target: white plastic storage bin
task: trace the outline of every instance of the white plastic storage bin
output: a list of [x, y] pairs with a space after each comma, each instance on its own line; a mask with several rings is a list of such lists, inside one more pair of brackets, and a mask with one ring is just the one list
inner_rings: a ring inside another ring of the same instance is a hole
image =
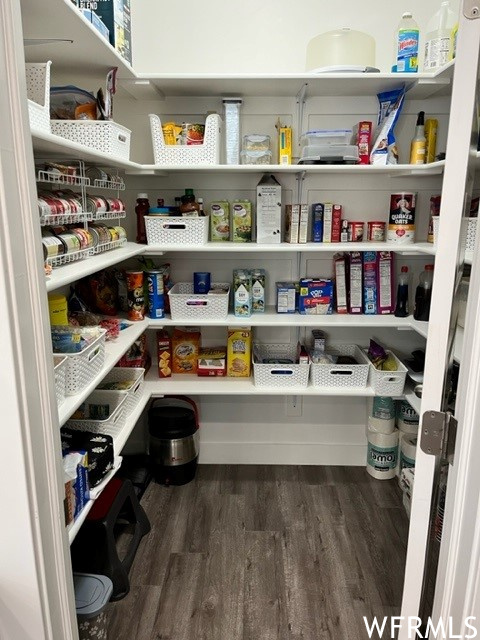
[[387, 350], [387, 354], [391, 354], [395, 359], [397, 366], [397, 371], [385, 371], [379, 370], [370, 362], [370, 384], [376, 396], [387, 396], [392, 397], [400, 396], [403, 394], [407, 373], [407, 369], [393, 353]]
[[155, 164], [160, 165], [175, 165], [179, 166], [190, 165], [211, 165], [220, 164], [221, 135], [222, 129], [222, 120], [218, 114], [211, 114], [207, 116], [205, 123], [204, 140], [203, 144], [197, 145], [167, 145], [165, 142], [160, 117], [154, 114], [149, 114], [150, 121], [153, 147], [154, 159]]
[[65, 388], [65, 393], [68, 397], [82, 391], [101, 370], [103, 366], [105, 358], [105, 342], [106, 330], [101, 329], [101, 335], [81, 352], [73, 354], [55, 354], [65, 356], [67, 360]]
[[[144, 379], [145, 369], [141, 368], [119, 367], [114, 367], [98, 386], [97, 390], [103, 393], [115, 393], [119, 391], [126, 393], [126, 400], [125, 405], [126, 415], [129, 415], [134, 409], [138, 403], [142, 395], [144, 387]], [[117, 383], [121, 383], [122, 389], [114, 389], [111, 387]]]
[[[477, 224], [478, 218], [468, 218], [467, 223], [466, 241], [465, 250], [468, 251], [474, 251], [475, 247], [477, 228]], [[438, 240], [439, 229], [440, 223], [440, 216], [432, 216], [433, 224], [433, 230], [434, 244], [437, 244]]]
[[126, 408], [127, 394], [124, 392], [102, 391], [94, 391], [80, 407], [88, 415], [91, 410], [98, 412], [105, 412], [106, 417], [103, 419], [72, 419], [67, 421], [66, 426], [72, 429], [95, 432], [115, 437], [124, 426], [127, 413]]
[[327, 349], [326, 353], [332, 355], [352, 356], [358, 363], [357, 365], [349, 364], [319, 364], [311, 363], [311, 380], [313, 385], [317, 387], [340, 388], [367, 388], [368, 384], [368, 377], [371, 363], [362, 350], [356, 345], [337, 345]]
[[200, 321], [208, 319], [224, 320], [228, 314], [230, 287], [229, 283], [212, 283], [210, 288], [223, 287], [228, 287], [228, 290], [224, 293], [194, 294], [192, 283], [176, 283], [168, 293], [170, 304], [171, 318], [175, 321], [190, 320], [194, 319]]
[[129, 160], [130, 154], [130, 147], [131, 131], [128, 129], [112, 121], [76, 120], [51, 120], [51, 129], [52, 133], [61, 137], [119, 159], [125, 160]]
[[66, 394], [65, 395], [66, 387], [66, 380], [67, 358], [62, 356], [56, 356], [55, 354], [54, 358], [54, 375], [57, 404], [59, 406], [64, 402]]
[[50, 116], [50, 73], [51, 61], [44, 63], [28, 63], [25, 65], [26, 69], [26, 79], [28, 103], [29, 120], [31, 128], [45, 133], [51, 133]]
[[295, 362], [297, 355], [297, 344], [264, 344], [254, 343], [252, 356], [254, 375], [254, 385], [260, 387], [275, 387], [280, 388], [297, 387], [302, 388], [307, 387], [309, 376], [310, 364], [271, 364], [263, 363], [263, 359], [288, 359]]
[[179, 245], [187, 247], [190, 245], [204, 245], [208, 243], [209, 221], [209, 216], [193, 217], [182, 217], [144, 216], [147, 240], [148, 245]]

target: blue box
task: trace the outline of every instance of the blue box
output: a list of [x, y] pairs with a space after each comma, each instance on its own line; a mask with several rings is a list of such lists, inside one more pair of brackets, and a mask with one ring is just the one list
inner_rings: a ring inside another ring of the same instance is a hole
[[324, 207], [323, 203], [313, 203], [312, 206], [312, 242], [323, 242], [323, 225]]
[[377, 297], [378, 293], [377, 270], [377, 252], [373, 251], [365, 251], [363, 254], [363, 293], [364, 315], [373, 315], [377, 314]]
[[302, 314], [308, 314], [323, 315], [332, 314], [333, 310], [333, 304], [334, 286], [333, 281], [329, 279], [313, 278], [304, 278], [300, 280], [299, 299], [299, 312]]

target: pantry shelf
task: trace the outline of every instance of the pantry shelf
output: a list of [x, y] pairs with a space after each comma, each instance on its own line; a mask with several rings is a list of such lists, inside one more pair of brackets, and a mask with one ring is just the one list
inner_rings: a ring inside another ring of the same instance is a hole
[[151, 319], [147, 320], [149, 329], [157, 329], [167, 326], [234, 326], [240, 324], [246, 326], [269, 326], [273, 327], [286, 326], [342, 327], [383, 327], [404, 330], [413, 330], [424, 337], [428, 335], [428, 323], [415, 321], [412, 316], [405, 318], [398, 318], [392, 315], [355, 315], [341, 314], [323, 315], [277, 314], [274, 307], [267, 307], [266, 312], [257, 314], [244, 318], [237, 317], [230, 313], [225, 319], [213, 319], [191, 318], [187, 320], [178, 320], [174, 321], [169, 317], [161, 319]]
[[79, 393], [72, 396], [67, 396], [65, 400], [59, 407], [59, 422], [62, 427], [65, 423], [82, 403], [98, 385], [107, 374], [116, 364], [121, 357], [144, 331], [148, 326], [147, 321], [134, 322], [127, 328], [123, 330], [115, 341], [110, 341], [106, 343], [106, 352], [104, 365], [100, 373], [90, 380], [90, 382], [85, 389]]
[[426, 254], [435, 255], [437, 247], [430, 243], [426, 242], [407, 245], [400, 245], [395, 243], [381, 242], [331, 243], [322, 243], [290, 244], [285, 242], [278, 244], [239, 243], [229, 242], [210, 242], [204, 245], [146, 245], [144, 251], [145, 255], [161, 255], [172, 252], [197, 252], [220, 253], [224, 252], [233, 253], [249, 253], [253, 252], [266, 253], [273, 253], [312, 252], [316, 253], [323, 252], [331, 253], [347, 251], [391, 251], [399, 254], [408, 255]]
[[144, 252], [144, 246], [129, 242], [122, 247], [66, 265], [53, 270], [51, 276], [46, 282], [47, 291], [52, 291], [82, 278], [90, 274], [106, 268], [130, 258], [138, 255]]
[[118, 67], [117, 78], [134, 78], [136, 74], [130, 64], [122, 58], [119, 54], [80, 12], [70, 0], [49, 0], [43, 3], [36, 0], [21, 0], [24, 40], [57, 40], [57, 42], [49, 42], [25, 47], [26, 62], [36, 62], [42, 60], [53, 60], [55, 71], [84, 72], [86, 68], [90, 73], [97, 72], [104, 75], [110, 67]]
[[414, 384], [407, 380], [407, 382], [404, 391], [404, 398], [416, 412], [416, 413], [420, 415], [421, 409], [421, 399], [415, 394], [414, 389]]
[[[410, 73], [328, 73], [316, 74], [312, 73], [268, 74], [198, 74], [175, 73], [155, 74], [138, 74], [137, 79], [150, 84], [152, 92], [157, 91], [166, 96], [183, 96], [216, 97], [224, 95], [249, 96], [296, 96], [305, 84], [307, 84], [306, 96], [373, 96], [380, 92], [395, 88], [404, 83], [409, 91], [408, 96], [414, 99], [424, 99], [434, 95], [445, 95], [451, 92], [451, 82], [455, 63], [451, 62], [435, 73], [417, 73], [414, 78]], [[143, 85], [139, 90], [145, 90]], [[131, 91], [134, 95], [134, 86]]]

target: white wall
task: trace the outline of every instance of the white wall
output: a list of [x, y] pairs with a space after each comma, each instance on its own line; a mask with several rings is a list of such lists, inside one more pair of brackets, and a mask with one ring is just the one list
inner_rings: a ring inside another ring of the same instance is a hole
[[[310, 39], [320, 33], [343, 27], [348, 27], [368, 33], [376, 39], [376, 65], [383, 71], [390, 71], [395, 30], [403, 12], [412, 11], [421, 31], [425, 30], [428, 20], [440, 5], [440, 0], [424, 0], [420, 2], [383, 0], [343, 0], [337, 3], [325, 0], [302, 0], [295, 2], [288, 0], [244, 0], [235, 3], [222, 0], [206, 0], [202, 3], [192, 0], [184, 0], [180, 3], [166, 3], [153, 0], [132, 0], [133, 63], [137, 72], [215, 72], [219, 73], [280, 72], [300, 73], [305, 70], [306, 46]], [[459, 0], [450, 0], [451, 9], [458, 12]]]

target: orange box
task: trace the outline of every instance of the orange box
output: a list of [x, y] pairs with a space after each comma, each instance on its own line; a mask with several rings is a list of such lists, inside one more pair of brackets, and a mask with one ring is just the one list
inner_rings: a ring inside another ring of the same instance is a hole
[[197, 374], [198, 370], [198, 360], [200, 345], [201, 334], [199, 329], [195, 327], [189, 328], [175, 328], [172, 337], [172, 372], [175, 374]]
[[170, 336], [166, 330], [157, 331], [157, 346], [158, 374], [160, 378], [171, 377], [172, 371], [172, 346]]

